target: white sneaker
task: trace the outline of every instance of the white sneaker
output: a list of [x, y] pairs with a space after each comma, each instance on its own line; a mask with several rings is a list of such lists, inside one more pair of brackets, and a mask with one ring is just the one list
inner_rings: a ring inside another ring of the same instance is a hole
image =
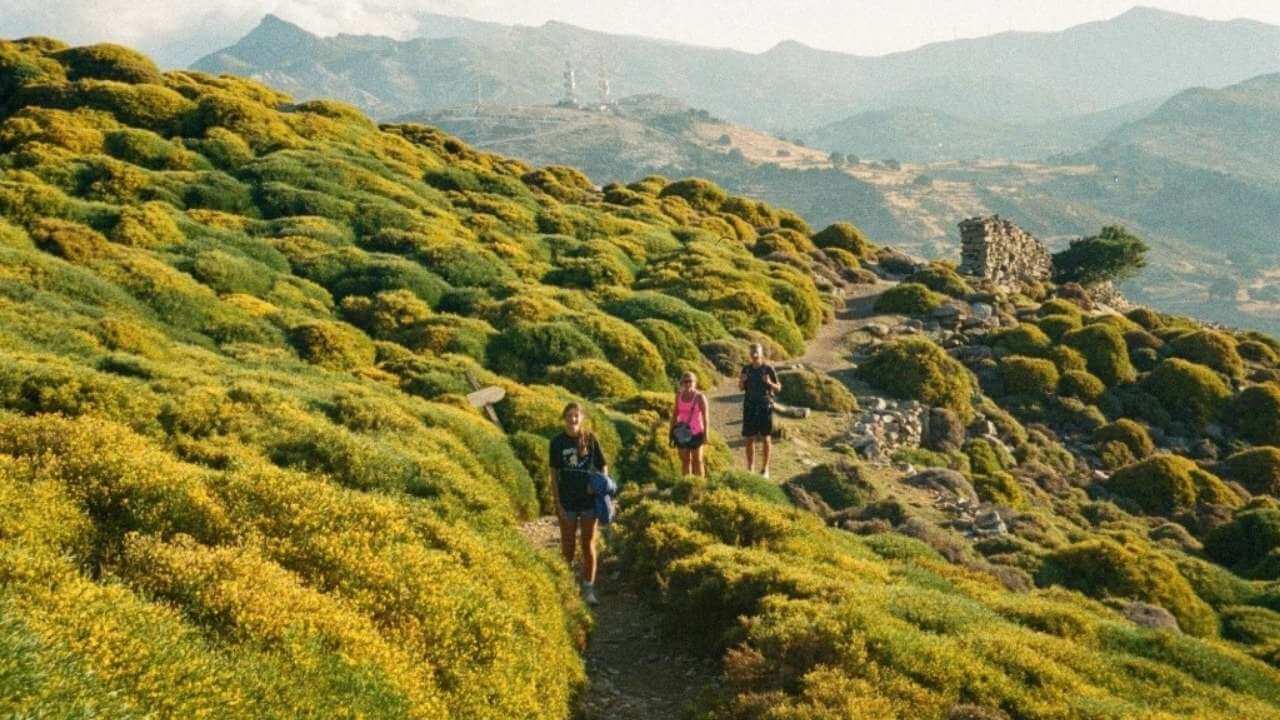
[[582, 587], [583, 594], [583, 598], [587, 605], [594, 607], [600, 604], [593, 585], [591, 584], [584, 583]]
[[764, 468], [760, 473], [761, 476], [765, 479], [769, 479], [770, 477], [770, 473], [768, 468]]

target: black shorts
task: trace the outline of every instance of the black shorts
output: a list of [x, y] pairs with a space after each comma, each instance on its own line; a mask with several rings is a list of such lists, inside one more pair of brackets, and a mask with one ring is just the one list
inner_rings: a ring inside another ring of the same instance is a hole
[[773, 431], [773, 409], [770, 404], [762, 403], [746, 403], [743, 407], [743, 414], [742, 435], [747, 438], [772, 436]]
[[683, 449], [696, 449], [706, 444], [706, 436], [705, 431], [701, 433], [693, 434], [689, 440], [685, 443], [675, 442], [676, 447]]

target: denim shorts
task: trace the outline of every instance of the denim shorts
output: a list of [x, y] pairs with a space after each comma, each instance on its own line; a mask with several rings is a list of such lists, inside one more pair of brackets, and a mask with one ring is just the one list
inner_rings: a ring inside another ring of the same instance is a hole
[[560, 511], [563, 518], [570, 521], [585, 520], [596, 520], [596, 514], [595, 509], [574, 511], [568, 510], [561, 506]]

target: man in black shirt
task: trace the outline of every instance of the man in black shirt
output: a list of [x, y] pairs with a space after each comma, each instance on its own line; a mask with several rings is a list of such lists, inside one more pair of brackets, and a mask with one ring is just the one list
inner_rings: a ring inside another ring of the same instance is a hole
[[755, 447], [756, 441], [762, 444], [761, 476], [768, 478], [773, 427], [773, 396], [782, 389], [775, 369], [765, 362], [763, 345], [756, 343], [750, 347], [750, 364], [743, 368], [739, 380], [739, 388], [744, 391], [742, 436], [746, 439], [746, 457], [749, 471], [754, 471]]

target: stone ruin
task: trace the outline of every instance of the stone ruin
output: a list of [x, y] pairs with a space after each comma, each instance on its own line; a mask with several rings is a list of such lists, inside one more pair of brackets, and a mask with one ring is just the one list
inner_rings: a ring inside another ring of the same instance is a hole
[[1051, 275], [1051, 255], [1042, 243], [1010, 221], [994, 216], [969, 218], [960, 223], [962, 261], [959, 269], [960, 273], [987, 280], [1000, 287], [1010, 287], [1020, 282], [1047, 281]]

